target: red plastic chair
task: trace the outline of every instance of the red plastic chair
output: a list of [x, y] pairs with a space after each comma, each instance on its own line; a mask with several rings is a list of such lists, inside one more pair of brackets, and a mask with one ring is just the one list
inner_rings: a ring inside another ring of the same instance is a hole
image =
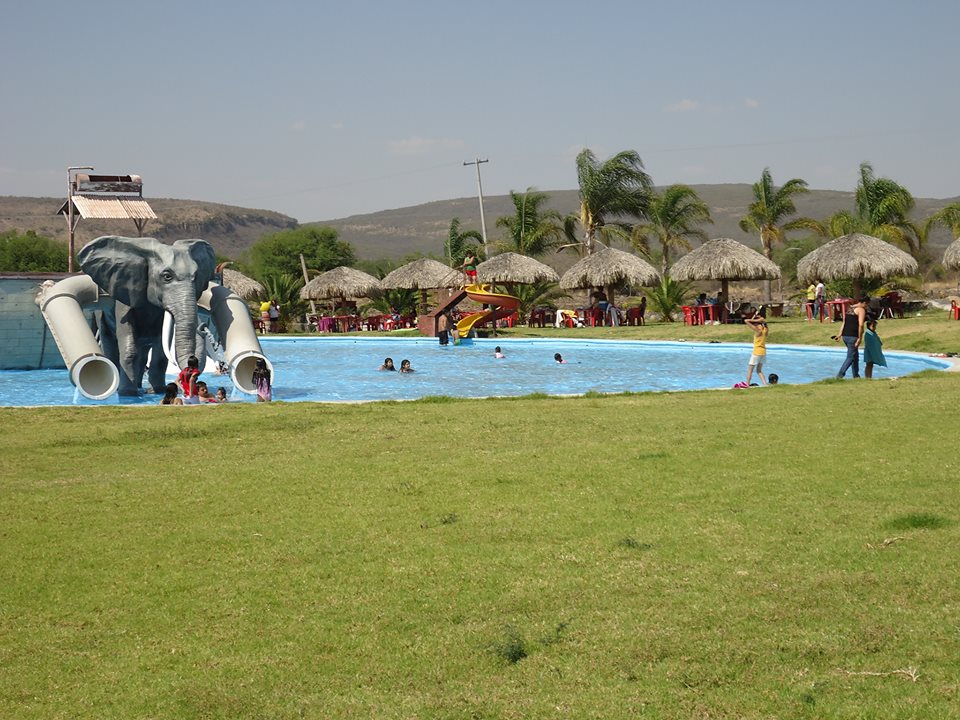
[[953, 320], [960, 320], [960, 306], [957, 305], [956, 301], [951, 301], [951, 315]]
[[698, 324], [697, 316], [693, 308], [689, 306], [681, 306], [684, 314], [684, 323], [687, 325], [694, 325]]

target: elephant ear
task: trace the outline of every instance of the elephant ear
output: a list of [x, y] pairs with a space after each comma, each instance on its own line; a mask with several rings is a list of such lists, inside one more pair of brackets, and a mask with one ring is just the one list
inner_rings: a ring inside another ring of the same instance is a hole
[[157, 247], [163, 244], [152, 238], [131, 238], [116, 236], [103, 236], [93, 241], [82, 248], [77, 256], [81, 269], [116, 300], [132, 307], [139, 307], [149, 303], [147, 291], [149, 284], [148, 273], [151, 259], [157, 257]]
[[197, 266], [194, 281], [196, 296], [200, 296], [214, 277], [216, 266], [216, 258], [215, 251], [207, 241], [196, 239], [174, 241], [173, 246], [178, 251], [186, 251]]

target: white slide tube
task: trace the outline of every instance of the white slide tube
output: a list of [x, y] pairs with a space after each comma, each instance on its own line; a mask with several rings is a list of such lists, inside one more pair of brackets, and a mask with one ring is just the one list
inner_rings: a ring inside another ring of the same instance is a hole
[[230, 369], [232, 380], [236, 388], [247, 394], [256, 394], [256, 387], [253, 381], [253, 373], [257, 360], [263, 359], [270, 371], [271, 381], [275, 375], [272, 364], [264, 354], [250, 317], [250, 312], [245, 301], [228, 288], [211, 282], [198, 300], [198, 305], [210, 311], [213, 322], [218, 331], [224, 355], [224, 361]]
[[95, 282], [86, 274], [65, 279], [51, 286], [42, 289], [37, 299], [37, 303], [67, 367], [71, 381], [85, 397], [95, 400], [105, 400], [117, 391], [119, 384], [119, 372], [115, 364], [105, 356], [84, 315], [83, 306], [95, 304], [99, 300], [100, 292]]

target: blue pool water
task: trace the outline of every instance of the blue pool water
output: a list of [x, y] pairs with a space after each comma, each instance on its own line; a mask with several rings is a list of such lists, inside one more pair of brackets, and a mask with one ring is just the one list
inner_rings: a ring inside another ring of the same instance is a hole
[[[262, 338], [262, 346], [275, 368], [274, 399], [288, 401], [354, 401], [414, 399], [434, 395], [462, 397], [512, 396], [540, 393], [555, 395], [631, 391], [670, 391], [729, 387], [745, 378], [751, 344], [534, 339], [510, 340], [480, 339], [440, 348], [435, 338], [344, 338]], [[157, 395], [99, 402], [83, 399], [71, 384], [65, 369], [28, 371], [0, 371], [0, 406], [158, 403]], [[843, 361], [845, 349], [770, 345], [765, 373], [777, 373], [785, 384], [807, 383], [834, 376]], [[887, 351], [888, 368], [876, 367], [874, 376], [880, 378], [950, 367], [944, 360]], [[202, 376], [212, 390], [223, 384], [234, 401], [253, 401], [253, 397], [234, 391], [228, 377]], [[382, 372], [377, 369], [388, 355], [399, 369], [401, 359], [408, 358], [417, 372], [410, 374]], [[501, 345], [507, 358], [494, 360], [494, 347]], [[558, 366], [552, 358], [558, 351], [569, 363]]]

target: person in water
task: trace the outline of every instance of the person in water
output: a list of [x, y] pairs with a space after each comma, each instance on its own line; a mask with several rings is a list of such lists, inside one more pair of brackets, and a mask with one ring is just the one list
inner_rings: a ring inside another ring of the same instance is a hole
[[558, 364], [565, 364], [568, 362], [567, 361], [563, 359], [562, 355], [559, 353], [555, 353], [554, 358], [555, 362]]
[[401, 360], [401, 364], [399, 372], [402, 373], [411, 373], [415, 372], [411, 365], [410, 360], [406, 359]]
[[495, 359], [504, 359], [505, 357], [504, 353], [502, 351], [500, 346], [496, 346], [495, 349], [494, 355]]
[[198, 398], [200, 403], [216, 403], [217, 399], [209, 391], [207, 384], [203, 381], [197, 381]]
[[263, 358], [257, 359], [255, 368], [252, 375], [252, 379], [256, 388], [257, 402], [270, 402], [272, 399], [272, 380], [270, 371]]
[[396, 369], [394, 365], [394, 361], [389, 357], [385, 358], [383, 364], [379, 368], [380, 371], [395, 371]]
[[225, 387], [222, 386], [217, 389], [215, 398], [218, 403], [228, 402], [227, 392]]
[[179, 396], [179, 388], [176, 382], [171, 382], [166, 385], [164, 397], [161, 400], [159, 404], [164, 405], [183, 405], [183, 401]]
[[199, 360], [195, 355], [191, 355], [188, 359], [186, 368], [182, 369], [178, 377], [178, 383], [183, 393], [183, 404], [195, 404], [199, 403], [197, 385], [197, 381], [200, 374], [199, 367]]

